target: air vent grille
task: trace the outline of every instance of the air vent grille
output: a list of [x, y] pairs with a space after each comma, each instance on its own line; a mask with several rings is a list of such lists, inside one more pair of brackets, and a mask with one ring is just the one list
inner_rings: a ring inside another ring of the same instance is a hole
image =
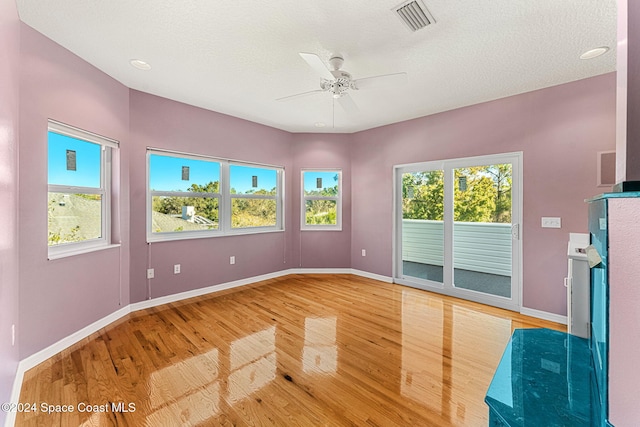
[[433, 17], [422, 3], [416, 0], [409, 1], [411, 2], [406, 2], [395, 8], [395, 11], [402, 21], [414, 32], [434, 23], [436, 22]]

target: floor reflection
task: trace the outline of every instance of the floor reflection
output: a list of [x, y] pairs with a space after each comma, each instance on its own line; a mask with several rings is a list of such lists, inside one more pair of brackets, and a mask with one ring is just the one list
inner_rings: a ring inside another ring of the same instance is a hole
[[304, 372], [309, 373], [313, 372], [326, 374], [336, 372], [338, 352], [336, 342], [336, 337], [337, 317], [312, 318], [308, 317], [305, 320], [305, 334], [302, 363]]
[[276, 327], [274, 326], [235, 341], [230, 345], [230, 373], [228, 379], [228, 402], [233, 404], [247, 397], [262, 388], [275, 378], [276, 365], [275, 340]]
[[408, 293], [402, 293], [402, 356], [401, 391], [402, 395], [424, 405], [433, 410], [440, 410], [442, 404], [443, 372], [443, 302], [438, 300], [425, 300]]
[[151, 413], [146, 416], [146, 426], [156, 426], [171, 420], [178, 425], [183, 425], [187, 422], [193, 425], [203, 422], [220, 411], [219, 357], [219, 349], [212, 349], [206, 353], [188, 358], [150, 374], [148, 382], [149, 398]]
[[[487, 386], [487, 379], [477, 374], [479, 369], [494, 366], [501, 356], [505, 347], [486, 345], [495, 342], [507, 342], [512, 332], [512, 321], [507, 318], [494, 316], [456, 305], [438, 298], [433, 298], [410, 291], [402, 292], [402, 351], [401, 394], [440, 414], [446, 420], [454, 424], [471, 424], [483, 422], [474, 413], [469, 420], [466, 408], [470, 402], [466, 395], [483, 396]], [[466, 394], [458, 395], [451, 392], [457, 388], [464, 388]]]

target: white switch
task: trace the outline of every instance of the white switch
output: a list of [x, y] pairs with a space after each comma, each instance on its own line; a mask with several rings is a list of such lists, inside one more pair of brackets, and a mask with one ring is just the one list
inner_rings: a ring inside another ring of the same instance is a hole
[[365, 257], [366, 255], [366, 249], [362, 249], [361, 253], [362, 251], [362, 256]]
[[153, 279], [154, 277], [154, 270], [153, 268], [149, 268], [148, 270], [147, 268], [147, 279]]
[[235, 256], [230, 256], [230, 263], [231, 265], [235, 264]]
[[559, 217], [542, 217], [542, 219], [541, 224], [542, 228], [561, 228], [561, 218]]

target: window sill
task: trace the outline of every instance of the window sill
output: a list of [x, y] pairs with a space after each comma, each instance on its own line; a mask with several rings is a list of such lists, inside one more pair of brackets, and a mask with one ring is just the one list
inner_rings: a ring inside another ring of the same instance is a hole
[[229, 237], [273, 233], [280, 233], [285, 231], [285, 229], [277, 229], [271, 228], [262, 230], [255, 228], [248, 229], [241, 229], [232, 231], [225, 233], [219, 232], [215, 233], [197, 234], [192, 233], [188, 234], [167, 233], [166, 235], [162, 236], [155, 235], [147, 236], [147, 243], [155, 243], [173, 241], [187, 240], [209, 238]]
[[320, 227], [311, 227], [301, 228], [301, 231], [305, 232], [308, 231], [338, 231], [338, 232], [342, 231], [342, 227], [324, 227], [318, 226]]
[[79, 248], [57, 251], [48, 254], [48, 260], [55, 260], [88, 253], [117, 248], [121, 246], [120, 244], [109, 244], [107, 245], [103, 245], [91, 247], [87, 247]]

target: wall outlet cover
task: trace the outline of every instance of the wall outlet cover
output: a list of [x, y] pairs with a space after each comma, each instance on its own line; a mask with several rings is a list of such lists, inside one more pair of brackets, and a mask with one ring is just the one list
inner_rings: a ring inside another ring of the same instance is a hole
[[541, 223], [541, 227], [544, 228], [561, 228], [561, 218], [559, 217], [542, 217]]

